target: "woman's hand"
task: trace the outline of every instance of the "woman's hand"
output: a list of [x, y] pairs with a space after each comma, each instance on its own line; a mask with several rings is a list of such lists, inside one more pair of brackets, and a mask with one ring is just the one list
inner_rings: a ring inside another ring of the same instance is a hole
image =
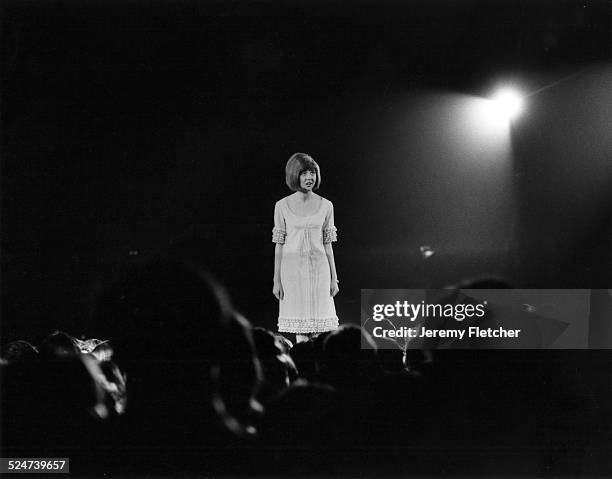
[[282, 285], [280, 280], [274, 280], [273, 291], [272, 291], [274, 296], [279, 300], [283, 300], [284, 296], [284, 293]]
[[333, 279], [331, 280], [330, 289], [330, 295], [333, 297], [337, 295], [339, 291], [338, 281]]

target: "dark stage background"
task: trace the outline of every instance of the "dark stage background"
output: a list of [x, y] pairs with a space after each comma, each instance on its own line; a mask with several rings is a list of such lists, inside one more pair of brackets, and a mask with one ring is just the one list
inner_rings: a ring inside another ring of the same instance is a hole
[[[273, 253], [271, 233], [274, 202], [289, 193], [284, 184], [284, 163], [296, 150], [310, 153], [321, 164], [323, 181], [320, 193], [334, 202], [339, 238], [335, 251], [342, 291], [336, 300], [341, 322], [359, 322], [359, 288], [441, 286], [475, 274], [494, 271], [521, 287], [580, 288], [611, 287], [612, 114], [611, 9], [610, 1], [364, 1], [342, 2], [48, 1], [2, 1], [2, 342], [22, 338], [38, 341], [56, 327], [77, 335], [94, 335], [88, 317], [91, 296], [101, 283], [126, 266], [169, 251], [205, 263], [226, 283], [237, 306], [257, 325], [276, 328], [276, 303], [272, 295]], [[509, 77], [534, 93], [503, 146], [482, 152], [478, 144], [457, 148], [468, 135], [478, 135], [480, 126], [454, 128], [456, 107], [487, 94], [488, 88]], [[418, 248], [429, 244], [437, 253], [425, 261]]]

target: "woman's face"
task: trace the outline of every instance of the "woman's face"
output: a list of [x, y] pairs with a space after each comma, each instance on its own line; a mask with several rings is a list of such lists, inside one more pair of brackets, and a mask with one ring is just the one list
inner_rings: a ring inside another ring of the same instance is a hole
[[304, 191], [312, 191], [315, 185], [316, 181], [316, 172], [310, 170], [306, 170], [300, 173], [300, 188]]

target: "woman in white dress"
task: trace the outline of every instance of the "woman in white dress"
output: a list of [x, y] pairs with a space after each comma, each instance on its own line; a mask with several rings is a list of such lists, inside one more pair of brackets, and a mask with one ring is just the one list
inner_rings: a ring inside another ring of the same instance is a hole
[[288, 161], [286, 167], [286, 183], [294, 193], [278, 201], [275, 206], [274, 219], [273, 240], [275, 244], [275, 260], [273, 293], [279, 301], [279, 313], [278, 324], [279, 332], [295, 333], [297, 342], [305, 341], [323, 332], [335, 330], [339, 327], [333, 298], [339, 290], [332, 244], [337, 238], [334, 222], [333, 203], [313, 192], [320, 187], [321, 177], [319, 165], [308, 155], [303, 153], [295, 153]]

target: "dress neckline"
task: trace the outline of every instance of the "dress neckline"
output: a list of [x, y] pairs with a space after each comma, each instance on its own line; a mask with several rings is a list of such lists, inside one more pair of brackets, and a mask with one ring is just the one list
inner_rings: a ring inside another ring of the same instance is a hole
[[299, 218], [309, 218], [316, 215], [321, 211], [323, 204], [323, 197], [319, 197], [320, 199], [320, 203], [319, 207], [316, 211], [315, 213], [308, 215], [299, 215], [293, 212], [293, 211], [290, 206], [289, 201], [289, 197], [286, 197], [285, 200], [287, 208], [288, 209], [290, 213]]

